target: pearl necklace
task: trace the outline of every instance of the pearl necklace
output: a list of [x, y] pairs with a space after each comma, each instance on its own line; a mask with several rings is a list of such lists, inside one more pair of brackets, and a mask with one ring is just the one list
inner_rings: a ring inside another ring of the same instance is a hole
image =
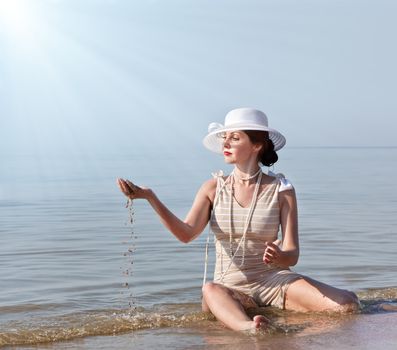
[[254, 178], [260, 173], [262, 169], [260, 167], [259, 170], [257, 172], [250, 176], [246, 177], [241, 177], [235, 173], [234, 169], [233, 172], [232, 171], [234, 177], [235, 177], [239, 180], [243, 181], [247, 181]]

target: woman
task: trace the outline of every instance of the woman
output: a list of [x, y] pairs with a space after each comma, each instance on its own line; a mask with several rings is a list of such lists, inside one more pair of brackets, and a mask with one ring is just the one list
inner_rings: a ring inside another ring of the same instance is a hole
[[[202, 185], [185, 220], [180, 220], [159, 200], [151, 189], [137, 186], [127, 180], [118, 179], [118, 184], [122, 192], [130, 199], [142, 198], [148, 200], [164, 224], [180, 241], [187, 243], [196, 238], [204, 229], [208, 222], [215, 235], [216, 259], [214, 282], [203, 283], [202, 311], [210, 312], [220, 321], [233, 330], [257, 329], [266, 326], [266, 317], [258, 315], [251, 319], [245, 311], [251, 307], [271, 305], [284, 309], [299, 311], [341, 311], [345, 312], [357, 310], [359, 302], [354, 293], [332, 287], [293, 272], [288, 268], [297, 264], [299, 253], [297, 206], [294, 188], [282, 175], [266, 174], [262, 173], [259, 163], [270, 167], [278, 158], [276, 152], [285, 145], [285, 137], [276, 130], [269, 128], [266, 115], [259, 110], [248, 108], [241, 108], [230, 111], [226, 116], [224, 126], [216, 123], [210, 124], [209, 131], [203, 142], [206, 147], [212, 151], [223, 154], [226, 163], [234, 165], [234, 169], [230, 175], [226, 177], [221, 173], [216, 175]], [[281, 240], [276, 239], [281, 226]]]

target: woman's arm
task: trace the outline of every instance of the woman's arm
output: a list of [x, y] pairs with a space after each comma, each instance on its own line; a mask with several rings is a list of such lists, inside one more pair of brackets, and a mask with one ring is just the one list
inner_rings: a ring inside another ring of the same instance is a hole
[[275, 242], [267, 243], [267, 247], [265, 251], [264, 258], [264, 263], [274, 263], [278, 265], [287, 267], [296, 265], [298, 261], [299, 255], [298, 221], [297, 206], [296, 196], [294, 190], [288, 190], [279, 193], [280, 211], [280, 217], [283, 242], [281, 250]]
[[293, 266], [297, 264], [299, 257], [299, 248], [298, 225], [298, 215], [297, 206], [296, 195], [294, 190], [289, 190], [280, 192], [279, 197], [281, 207], [281, 225], [283, 241], [282, 247], [282, 251], [285, 253], [283, 261], [287, 266]]
[[203, 184], [196, 195], [195, 199], [191, 208], [184, 221], [181, 220], [176, 216], [162, 203], [151, 189], [137, 186], [133, 184], [128, 180], [118, 179], [118, 184], [121, 190], [128, 198], [133, 199], [141, 198], [147, 200], [159, 216], [161, 221], [167, 229], [177, 237], [182, 242], [187, 243], [196, 238], [203, 230], [209, 221], [212, 202], [213, 202], [216, 188], [216, 180], [214, 179], [209, 180]]

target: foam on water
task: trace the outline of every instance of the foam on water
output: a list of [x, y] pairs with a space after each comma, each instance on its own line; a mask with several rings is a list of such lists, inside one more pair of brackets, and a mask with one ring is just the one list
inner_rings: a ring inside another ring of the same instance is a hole
[[137, 308], [133, 311], [129, 310], [101, 310], [81, 313], [77, 313], [51, 318], [33, 318], [29, 320], [8, 322], [8, 324], [3, 324], [0, 334], [0, 346], [12, 345], [33, 344], [47, 342], [53, 342], [88, 336], [99, 335], [109, 335], [149, 328], [172, 327], [181, 327], [209, 319], [208, 315], [195, 311], [182, 311], [189, 309], [189, 305], [180, 305], [180, 312], [178, 313], [164, 310], [164, 306], [158, 309], [146, 310], [142, 308]]

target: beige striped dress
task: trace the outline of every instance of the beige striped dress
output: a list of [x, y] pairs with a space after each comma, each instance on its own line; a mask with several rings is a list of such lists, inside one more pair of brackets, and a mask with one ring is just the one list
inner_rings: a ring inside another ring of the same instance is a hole
[[[221, 190], [211, 218], [210, 227], [215, 236], [216, 258], [214, 281], [234, 290], [249, 296], [260, 306], [272, 305], [281, 308], [285, 307], [285, 294], [288, 287], [292, 282], [303, 277], [287, 268], [279, 267], [273, 264], [264, 264], [263, 259], [265, 248], [265, 242], [272, 242], [277, 239], [280, 225], [280, 211], [278, 197], [279, 192], [293, 188], [282, 175], [276, 175], [271, 183], [259, 192], [246, 235], [245, 244], [236, 250], [241, 239], [249, 209], [241, 206], [231, 195], [230, 182], [220, 174], [215, 174], [218, 180], [217, 191]], [[232, 232], [232, 244], [230, 244], [230, 225]], [[230, 258], [235, 254], [232, 262]], [[229, 215], [231, 209], [231, 221]]]

